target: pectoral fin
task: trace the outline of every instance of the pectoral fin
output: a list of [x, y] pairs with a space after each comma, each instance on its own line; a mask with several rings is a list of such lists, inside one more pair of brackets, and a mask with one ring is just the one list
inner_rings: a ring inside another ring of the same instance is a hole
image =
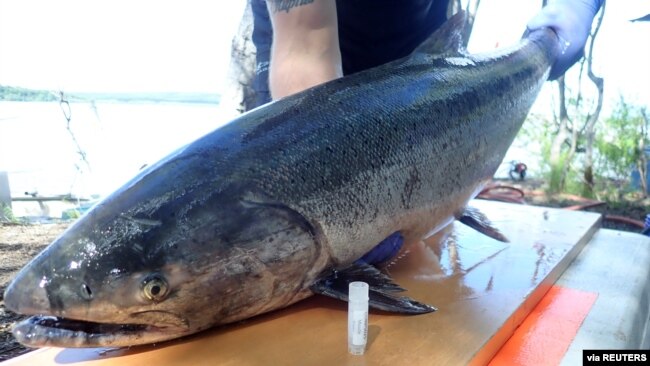
[[373, 308], [390, 312], [404, 314], [422, 314], [432, 312], [438, 309], [429, 305], [420, 303], [408, 297], [396, 296], [395, 293], [406, 291], [398, 285], [394, 283], [390, 277], [382, 273], [374, 267], [366, 264], [356, 263], [342, 270], [336, 270], [320, 279], [310, 287], [312, 292], [346, 301], [348, 300], [348, 289], [349, 283], [356, 281], [362, 281], [369, 284], [369, 306]]
[[486, 215], [484, 214], [476, 208], [472, 207], [467, 207], [457, 216], [457, 220], [481, 233], [499, 241], [506, 242], [510, 241], [495, 227], [493, 225]]

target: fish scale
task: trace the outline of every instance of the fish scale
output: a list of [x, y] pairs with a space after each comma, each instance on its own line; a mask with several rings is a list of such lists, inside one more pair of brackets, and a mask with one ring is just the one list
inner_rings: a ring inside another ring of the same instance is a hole
[[[341, 248], [350, 249], [349, 242], [355, 242], [354, 254], [343, 253], [334, 257], [343, 263], [364, 254], [375, 244], [394, 231], [409, 229], [393, 219], [408, 210], [431, 210], [431, 205], [445, 203], [450, 207], [462, 207], [481, 183], [489, 179], [500, 162], [535, 98], [545, 71], [527, 66], [513, 75], [511, 70], [501, 78], [493, 77], [495, 60], [483, 63], [474, 61], [471, 80], [478, 80], [473, 85], [464, 80], [460, 89], [457, 79], [465, 71], [447, 63], [448, 70], [430, 70], [426, 77], [419, 77], [417, 83], [404, 81], [401, 73], [359, 86], [364, 97], [357, 116], [345, 113], [359, 101], [344, 100], [341, 93], [326, 93], [328, 102], [341, 106], [342, 114], [332, 113], [325, 117], [329, 121], [327, 130], [315, 122], [301, 148], [308, 144], [313, 148], [291, 151], [298, 161], [326, 160], [332, 166], [347, 166], [333, 175], [307, 163], [293, 165], [287, 177], [311, 176], [310, 181], [296, 185], [277, 186], [273, 177], [264, 187], [275, 200], [287, 203], [306, 217], [320, 223], [335, 253]], [[420, 175], [419, 180], [427, 183], [410, 190], [409, 200], [403, 200], [401, 194], [413, 175]], [[321, 101], [317, 100], [312, 108], [306, 107], [302, 117], [307, 122], [318, 113]], [[362, 154], [350, 160], [351, 151], [362, 145], [364, 138], [374, 142]], [[330, 151], [323, 149], [321, 139], [341, 141], [338, 150]], [[400, 63], [406, 74], [411, 73], [411, 68], [423, 69], [421, 64]], [[455, 194], [463, 201], [460, 205], [446, 199]], [[369, 115], [381, 115], [383, 124], [370, 120]], [[377, 87], [377, 83], [392, 85], [391, 91]], [[412, 104], [405, 104], [405, 94], [411, 94]], [[324, 185], [318, 178], [324, 176], [332, 177]], [[499, 126], [494, 126], [494, 121], [509, 121]], [[359, 223], [351, 228], [343, 224], [351, 222]], [[518, 73], [525, 74], [527, 79], [519, 78]], [[524, 84], [522, 80], [532, 80], [532, 84]], [[372, 76], [358, 75], [367, 79], [373, 80]], [[454, 214], [454, 210], [445, 213], [448, 217]], [[445, 141], [446, 148], [442, 148], [441, 141]], [[515, 64], [520, 60], [507, 60]]]

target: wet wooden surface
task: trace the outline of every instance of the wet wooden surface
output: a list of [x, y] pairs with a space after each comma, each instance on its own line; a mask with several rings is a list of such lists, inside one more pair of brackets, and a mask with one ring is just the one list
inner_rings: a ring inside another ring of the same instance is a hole
[[472, 204], [481, 209], [510, 240], [507, 244], [495, 241], [457, 223], [441, 234], [409, 249], [385, 270], [417, 300], [437, 306], [439, 311], [431, 314], [416, 316], [402, 316], [371, 312], [369, 319], [369, 343], [364, 356], [352, 356], [347, 353], [347, 304], [316, 296], [285, 309], [251, 319], [245, 322], [212, 330], [187, 338], [162, 344], [121, 349], [41, 349], [4, 363], [2, 365], [154, 365], [159, 366], [185, 364], [200, 365], [383, 365], [486, 364], [599, 228], [601, 218], [597, 214], [475, 200]]

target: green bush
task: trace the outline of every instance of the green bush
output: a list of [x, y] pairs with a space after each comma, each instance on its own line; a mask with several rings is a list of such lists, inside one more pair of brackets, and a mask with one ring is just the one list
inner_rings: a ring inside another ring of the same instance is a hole
[[11, 208], [6, 204], [2, 202], [0, 202], [0, 222], [9, 222], [14, 223], [18, 221], [16, 217], [15, 217]]
[[57, 101], [58, 99], [55, 95], [47, 91], [41, 90], [34, 90], [17, 87], [3, 86], [0, 85], [0, 101]]

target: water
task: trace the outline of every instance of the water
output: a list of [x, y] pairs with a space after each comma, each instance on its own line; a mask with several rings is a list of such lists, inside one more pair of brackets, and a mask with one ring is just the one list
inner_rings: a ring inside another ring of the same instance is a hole
[[179, 147], [211, 131], [227, 122], [217, 105], [208, 104], [152, 103], [71, 103], [71, 118], [70, 127], [81, 148], [87, 155], [88, 165], [81, 158], [70, 134], [66, 128], [66, 118], [57, 102], [0, 102], [0, 171], [8, 171], [12, 197], [21, 197], [27, 192], [36, 192], [43, 196], [71, 194], [83, 197], [108, 194], [135, 175], [143, 165], [153, 163]]

